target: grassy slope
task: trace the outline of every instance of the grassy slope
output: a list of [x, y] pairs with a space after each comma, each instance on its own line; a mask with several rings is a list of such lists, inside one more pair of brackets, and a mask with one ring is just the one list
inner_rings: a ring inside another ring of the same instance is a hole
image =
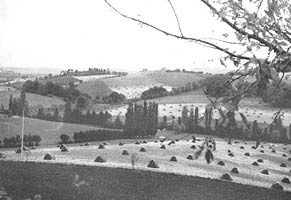
[[[26, 93], [26, 98], [29, 104], [29, 106], [36, 106], [40, 104], [44, 107], [52, 107], [50, 106], [54, 104], [57, 105], [64, 104], [64, 100], [63, 102], [61, 99], [54, 97], [50, 97], [34, 94], [30, 93]], [[12, 95], [12, 96], [17, 98], [20, 97], [20, 90], [16, 90], [14, 91], [10, 91], [0, 92], [0, 104], [3, 104], [5, 108], [8, 108], [9, 100], [11, 93]]]
[[158, 82], [161, 83], [174, 87], [177, 87], [184, 86], [189, 82], [191, 83], [195, 81], [196, 82], [204, 78], [204, 75], [200, 74], [192, 73], [171, 72], [152, 72], [154, 73], [149, 73], [148, 76], [152, 78]]
[[[82, 131], [91, 129], [95, 129], [99, 128], [95, 126], [85, 125], [73, 124], [57, 122], [53, 122], [42, 120], [27, 118], [25, 118], [25, 131], [24, 129], [25, 134], [39, 135], [42, 139], [41, 143], [42, 145], [51, 144], [57, 144], [60, 140], [60, 135], [64, 133], [68, 135], [72, 138], [74, 132]], [[4, 137], [9, 137], [17, 135], [21, 135], [21, 124], [22, 118], [9, 118], [1, 116], [0, 129], [0, 140], [3, 140]]]
[[[251, 199], [264, 200], [286, 200], [291, 198], [291, 194], [274, 191], [267, 189], [249, 186], [214, 180], [196, 177], [190, 177], [164, 173], [160, 173], [145, 171], [122, 169], [117, 169], [98, 167], [51, 164], [8, 162], [1, 162], [0, 175], [1, 179], [0, 186], [4, 187], [8, 194], [14, 199], [18, 199], [33, 198], [35, 194], [41, 194], [44, 199], [71, 199], [133, 199], [187, 199], [228, 200], [232, 199], [243, 200]], [[78, 174], [81, 180], [85, 180], [88, 184], [78, 188], [73, 184], [76, 173]]]
[[130, 74], [126, 76], [119, 77], [106, 79], [102, 80], [110, 87], [116, 88], [119, 87], [131, 87], [136, 86], [151, 85], [156, 84], [161, 82], [157, 81], [146, 74], [142, 73], [138, 73], [136, 74]]
[[80, 92], [89, 94], [93, 98], [97, 96], [105, 96], [109, 95], [112, 91], [107, 85], [108, 84], [105, 84], [103, 80], [98, 79], [96, 80], [88, 81], [79, 85], [77, 88]]

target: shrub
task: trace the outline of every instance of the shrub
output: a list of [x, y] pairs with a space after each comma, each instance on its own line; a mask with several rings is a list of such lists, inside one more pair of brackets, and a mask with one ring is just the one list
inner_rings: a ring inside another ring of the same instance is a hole
[[267, 175], [269, 174], [269, 171], [266, 169], [265, 169], [261, 171], [262, 174]]
[[122, 155], [129, 155], [128, 151], [127, 150], [123, 150], [122, 153]]
[[219, 161], [217, 164], [221, 166], [225, 166], [225, 163], [223, 161]]
[[235, 166], [233, 169], [232, 167], [231, 173], [234, 173], [239, 174], [238, 170]]
[[281, 182], [286, 184], [290, 184], [290, 182], [289, 178], [286, 177], [282, 179]]
[[170, 161], [175, 162], [177, 162], [177, 158], [174, 156], [173, 155], [170, 159]]
[[46, 153], [48, 154], [45, 154], [44, 159], [45, 160], [55, 160], [55, 156], [50, 153]]
[[282, 186], [278, 183], [276, 183], [272, 185], [271, 188], [272, 189], [281, 191], [285, 190], [283, 188], [283, 186]]

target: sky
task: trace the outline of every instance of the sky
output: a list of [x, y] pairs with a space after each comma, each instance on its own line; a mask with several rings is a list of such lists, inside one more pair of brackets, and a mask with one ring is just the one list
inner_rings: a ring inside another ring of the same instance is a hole
[[[151, 70], [159, 69], [163, 67], [171, 69], [181, 68], [211, 71], [213, 69], [226, 70], [219, 63], [218, 57], [224, 54], [220, 52], [194, 43], [170, 37], [148, 27], [141, 26], [136, 22], [123, 18], [115, 12], [102, 0], [0, 0], [0, 67], [13, 67], [39, 69], [65, 69], [70, 68], [82, 70], [91, 67], [97, 67], [138, 71], [144, 68]], [[218, 21], [204, 4], [197, 0], [172, 0], [180, 22], [183, 34], [190, 37], [205, 38], [221, 36], [227, 29], [226, 25]], [[139, 18], [156, 26], [179, 35], [179, 30], [172, 10], [167, 0], [107, 0], [122, 12], [130, 16]]]

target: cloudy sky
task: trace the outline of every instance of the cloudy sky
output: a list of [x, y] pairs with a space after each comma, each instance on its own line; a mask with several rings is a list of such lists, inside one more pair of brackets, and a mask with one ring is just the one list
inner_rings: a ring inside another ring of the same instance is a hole
[[[106, 67], [118, 69], [139, 70], [143, 68], [158, 69], [165, 67], [173, 69], [178, 68], [194, 69], [213, 68], [222, 68], [217, 60], [221, 53], [197, 44], [180, 40], [166, 36], [159, 32], [124, 18], [116, 13], [102, 0], [0, 0], [0, 67], [58, 68], [64, 68], [85, 69], [89, 67]], [[206, 6], [197, 0], [171, 0], [179, 17], [184, 35], [200, 38], [204, 38], [221, 36], [228, 28], [218, 21], [211, 13]], [[175, 17], [167, 0], [107, 0], [124, 14], [142, 19], [170, 32], [179, 34]]]

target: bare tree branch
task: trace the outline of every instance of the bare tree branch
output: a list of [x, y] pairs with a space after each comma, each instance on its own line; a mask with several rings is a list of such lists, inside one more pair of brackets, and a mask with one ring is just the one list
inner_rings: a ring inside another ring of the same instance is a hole
[[180, 24], [179, 20], [173, 5], [171, 1], [172, 0], [168, 0], [169, 3], [171, 7], [176, 18], [179, 30], [182, 37], [183, 37], [183, 35]]
[[249, 39], [253, 39], [257, 41], [266, 46], [267, 46], [275, 51], [275, 52], [280, 53], [281, 53], [281, 50], [279, 49], [274, 45], [264, 39], [260, 37], [256, 34], [250, 34], [245, 31], [241, 29], [233, 23], [228, 20], [228, 19], [223, 16], [221, 16], [217, 9], [212, 6], [207, 0], [201, 0], [201, 2], [202, 2], [216, 14], [221, 18], [223, 22], [224, 22], [228, 25], [233, 29], [242, 35], [244, 35], [248, 37]]
[[200, 39], [189, 37], [181, 36], [168, 32], [157, 27], [151, 24], [136, 18], [130, 17], [124, 14], [119, 11], [114, 7], [106, 0], [104, 0], [107, 5], [117, 13], [123, 17], [137, 22], [141, 24], [145, 25], [158, 31], [165, 34], [165, 35], [177, 38], [177, 39], [181, 39], [198, 43], [199, 44], [203, 44], [221, 51], [227, 54], [231, 57], [233, 57], [246, 60], [251, 60], [251, 58], [246, 56], [236, 54], [231, 52], [226, 49], [214, 44], [210, 42], [205, 41]]

